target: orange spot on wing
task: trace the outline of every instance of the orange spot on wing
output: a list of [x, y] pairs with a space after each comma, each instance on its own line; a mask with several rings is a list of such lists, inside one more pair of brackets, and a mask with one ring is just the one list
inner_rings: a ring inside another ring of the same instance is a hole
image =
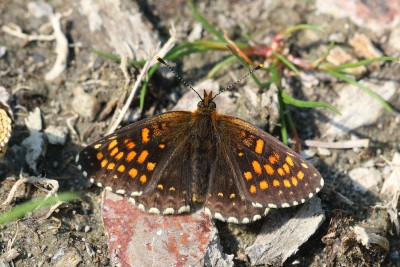
[[298, 181], [295, 177], [291, 177], [291, 181], [294, 186], [297, 186], [298, 185]]
[[283, 164], [283, 169], [284, 169], [286, 173], [290, 173], [290, 169], [287, 163]]
[[97, 159], [100, 160], [103, 158], [103, 154], [100, 152], [99, 151], [96, 155]]
[[158, 189], [163, 190], [163, 185], [162, 184], [158, 184], [157, 187]]
[[118, 153], [115, 157], [115, 159], [120, 160], [124, 155], [124, 151], [123, 153], [122, 151]]
[[304, 178], [304, 173], [301, 171], [300, 170], [297, 174], [297, 178], [301, 180]]
[[107, 167], [108, 170], [112, 170], [115, 166], [115, 163], [111, 162], [110, 162]]
[[278, 160], [274, 155], [273, 157], [272, 155], [268, 157], [269, 162], [272, 164], [274, 164], [278, 162]]
[[124, 172], [125, 170], [125, 165], [119, 165], [117, 169], [119, 172]]
[[276, 152], [274, 150], [273, 154], [275, 158], [279, 161], [280, 159], [280, 155]]
[[142, 184], [146, 183], [147, 179], [146, 175], [142, 175], [139, 179]]
[[273, 186], [276, 187], [280, 186], [280, 182], [279, 181], [275, 179], [274, 181], [273, 179]]
[[142, 131], [142, 143], [148, 143], [146, 142], [150, 141], [149, 134], [150, 130], [147, 128], [143, 128]]
[[141, 164], [144, 162], [149, 154], [150, 153], [146, 150], [143, 150], [139, 156], [137, 160], [138, 163]]
[[262, 171], [260, 163], [257, 161], [255, 159], [252, 163], [252, 165], [253, 169], [256, 174], [261, 175], [262, 173]]
[[132, 151], [128, 153], [125, 159], [127, 161], [125, 162], [130, 162], [136, 157], [137, 153], [134, 151]]
[[289, 181], [290, 180], [284, 179], [283, 182], [284, 186], [287, 187], [291, 187], [291, 185]]
[[131, 178], [136, 178], [137, 174], [138, 174], [138, 170], [134, 168], [131, 168], [128, 173]]
[[118, 143], [118, 141], [117, 140], [113, 140], [112, 143], [111, 141], [108, 147], [108, 150], [110, 150], [115, 147]]
[[148, 171], [153, 171], [156, 165], [156, 163], [150, 162], [148, 162], [146, 168]]
[[282, 168], [278, 168], [277, 171], [280, 176], [283, 176], [284, 174], [284, 170]]
[[260, 187], [262, 190], [266, 190], [268, 188], [268, 184], [267, 181], [263, 180], [260, 182]]
[[256, 186], [255, 185], [251, 185], [249, 189], [249, 191], [251, 194], [255, 194], [257, 189], [256, 190]]
[[256, 142], [255, 152], [258, 154], [262, 154], [264, 146], [264, 141], [262, 139], [258, 139]]
[[291, 157], [287, 156], [286, 158], [286, 162], [292, 167], [294, 166], [294, 164]]
[[253, 177], [251, 172], [245, 172], [244, 174], [244, 178], [245, 177], [247, 181], [251, 180]]
[[115, 148], [111, 151], [110, 156], [113, 156], [118, 153], [119, 149], [118, 151], [118, 147]]
[[272, 166], [268, 164], [266, 164], [265, 166], [264, 164], [264, 169], [265, 169], [268, 175], [272, 175], [274, 174], [274, 170]]
[[105, 159], [101, 162], [101, 167], [103, 168], [107, 165], [108, 161], [109, 160]]
[[158, 146], [159, 148], [164, 149], [165, 148], [165, 144], [159, 144]]
[[135, 147], [135, 143], [129, 140], [126, 140], [123, 142], [128, 141], [125, 143], [125, 147], [129, 150], [133, 149]]
[[239, 152], [238, 155], [240, 157], [241, 157], [245, 154], [243, 152]]

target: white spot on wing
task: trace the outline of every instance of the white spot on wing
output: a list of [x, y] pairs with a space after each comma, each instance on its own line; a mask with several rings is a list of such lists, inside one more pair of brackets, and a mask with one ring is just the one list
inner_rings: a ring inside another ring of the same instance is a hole
[[108, 191], [112, 191], [112, 188], [109, 186], [108, 186], [104, 188], [106, 189], [104, 190]]
[[103, 186], [102, 183], [98, 182], [96, 185], [99, 187], [102, 187]]
[[125, 194], [125, 190], [121, 189], [120, 190], [116, 190], [116, 193], [119, 194], [124, 195]]
[[309, 196], [309, 198], [312, 198], [314, 194], [312, 193], [310, 193]]
[[263, 206], [262, 204], [258, 203], [256, 203], [252, 202], [253, 207], [260, 208], [264, 207]]
[[164, 215], [173, 214], [175, 213], [175, 210], [172, 208], [168, 208], [164, 210], [163, 213]]
[[75, 158], [75, 159], [76, 164], [79, 160], [79, 154], [77, 154]]
[[261, 215], [258, 215], [258, 214], [254, 216], [252, 220], [255, 221], [261, 219]]
[[293, 204], [293, 206], [295, 206], [299, 204], [297, 201], [294, 201]]
[[160, 210], [154, 207], [153, 207], [149, 209], [148, 212], [154, 214], [160, 214]]
[[186, 206], [182, 206], [182, 207], [178, 209], [178, 213], [183, 213], [191, 211], [190, 210], [190, 206], [188, 205]]
[[268, 214], [270, 209], [268, 208], [266, 208], [264, 212], [264, 216]]
[[268, 204], [268, 207], [271, 208], [277, 208], [277, 205], [273, 204]]
[[282, 203], [281, 206], [282, 208], [286, 208], [291, 206], [287, 203]]
[[131, 195], [132, 196], [141, 196], [142, 195], [142, 191], [134, 191], [136, 192], [132, 192]]
[[94, 179], [92, 177], [89, 181], [92, 183], [94, 183]]
[[219, 220], [225, 222], [225, 218], [219, 213], [218, 212], [214, 213], [214, 217], [213, 215], [214, 218]]
[[250, 222], [249, 218], [245, 218], [247, 217], [243, 218], [242, 223], [245, 224], [251, 223]]
[[227, 220], [228, 223], [236, 223], [237, 224], [238, 223], [238, 219], [234, 217], [229, 217]]
[[139, 203], [138, 207], [140, 210], [145, 211], [145, 209], [144, 205], [140, 204]]
[[85, 177], [87, 177], [87, 173], [88, 172], [84, 171], [82, 172]]

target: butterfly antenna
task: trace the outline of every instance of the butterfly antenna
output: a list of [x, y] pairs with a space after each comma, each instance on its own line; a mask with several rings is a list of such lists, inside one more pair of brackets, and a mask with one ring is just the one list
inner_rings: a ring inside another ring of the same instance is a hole
[[259, 64], [253, 69], [241, 78], [235, 82], [224, 88], [219, 91], [213, 98], [213, 99], [217, 96], [223, 92], [227, 90], [229, 90], [234, 87], [243, 80], [247, 78], [250, 75], [256, 71], [262, 68], [263, 66], [263, 64]]
[[172, 72], [173, 72], [180, 82], [181, 82], [187, 87], [191, 89], [198, 95], [200, 99], [203, 99], [197, 91], [181, 77], [173, 68], [160, 57], [158, 56], [156, 56], [156, 60], [158, 61], [164, 65]]

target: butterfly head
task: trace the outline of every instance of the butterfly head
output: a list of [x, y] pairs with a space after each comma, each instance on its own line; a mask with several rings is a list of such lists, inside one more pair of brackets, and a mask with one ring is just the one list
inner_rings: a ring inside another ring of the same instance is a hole
[[198, 106], [199, 109], [208, 110], [214, 111], [216, 109], [216, 105], [214, 101], [212, 100], [216, 97], [213, 97], [212, 92], [211, 90], [208, 94], [206, 90], [204, 90], [204, 97], [199, 101], [197, 106]]

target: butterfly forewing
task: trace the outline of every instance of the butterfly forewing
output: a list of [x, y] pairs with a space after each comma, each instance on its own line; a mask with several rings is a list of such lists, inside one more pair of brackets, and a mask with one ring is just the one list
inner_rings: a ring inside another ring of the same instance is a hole
[[123, 128], [93, 143], [80, 152], [77, 158], [78, 165], [83, 171], [84, 175], [90, 178], [92, 182], [111, 191], [130, 196], [141, 209], [156, 213], [172, 214], [190, 211], [190, 195], [188, 190], [191, 176], [188, 167], [189, 154], [177, 151], [187, 151], [180, 146], [188, 146], [182, 142], [175, 142], [187, 136], [180, 129], [190, 115], [190, 112], [170, 112], [151, 117]]

